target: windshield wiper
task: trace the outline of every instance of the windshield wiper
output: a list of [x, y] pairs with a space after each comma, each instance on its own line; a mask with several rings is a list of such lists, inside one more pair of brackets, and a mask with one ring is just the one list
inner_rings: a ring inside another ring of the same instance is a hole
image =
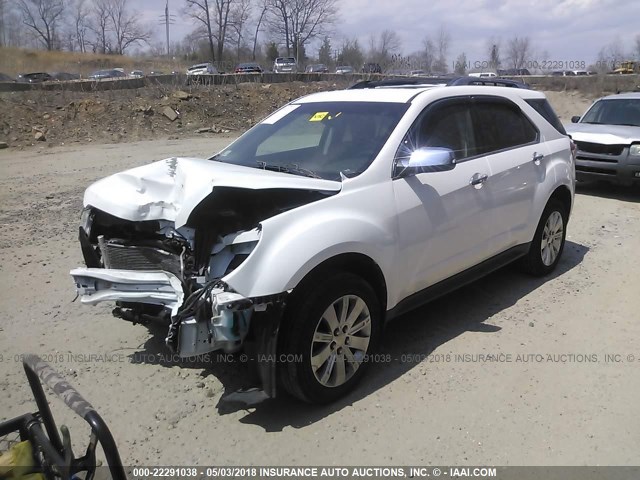
[[263, 161], [256, 161], [257, 165], [264, 170], [268, 170], [294, 174], [314, 178], [322, 178], [321, 176], [310, 170], [302, 168], [295, 164], [287, 164], [283, 165], [273, 164], [268, 164]]

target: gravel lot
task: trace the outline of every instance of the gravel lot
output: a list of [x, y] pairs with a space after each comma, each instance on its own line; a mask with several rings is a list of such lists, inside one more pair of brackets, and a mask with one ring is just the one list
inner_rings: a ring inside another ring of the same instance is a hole
[[[245, 411], [218, 403], [221, 396], [239, 386], [245, 369], [238, 363], [181, 364], [164, 357], [163, 331], [112, 318], [109, 306], [85, 307], [73, 302], [74, 292], [68, 270], [83, 263], [76, 236], [83, 189], [92, 181], [121, 169], [174, 155], [207, 155], [229, 141], [200, 138], [187, 140], [161, 140], [124, 144], [55, 147], [39, 151], [0, 151], [0, 391], [0, 421], [33, 408], [17, 355], [30, 351], [49, 358], [90, 401], [110, 424], [125, 464], [382, 465], [392, 464], [477, 465], [637, 465], [640, 440], [640, 286], [640, 190], [592, 186], [580, 188], [569, 227], [565, 253], [556, 275], [545, 280], [531, 279], [509, 267], [395, 321], [387, 327], [383, 351], [391, 360], [374, 366], [358, 390], [341, 402], [325, 407], [308, 406], [284, 397]], [[59, 401], [52, 401], [55, 416], [70, 427], [75, 445], [86, 444], [86, 429]], [[492, 354], [497, 362], [480, 357]]]

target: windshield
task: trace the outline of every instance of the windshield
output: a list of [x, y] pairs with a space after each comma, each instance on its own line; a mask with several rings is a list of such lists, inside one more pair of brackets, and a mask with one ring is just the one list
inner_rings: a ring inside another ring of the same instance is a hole
[[341, 173], [348, 177], [356, 176], [366, 170], [377, 155], [407, 108], [408, 104], [360, 102], [327, 102], [287, 105], [251, 129], [230, 146], [211, 159], [217, 161], [256, 168], [261, 168], [294, 174], [334, 180], [341, 180]]
[[624, 99], [602, 100], [595, 103], [583, 117], [579, 123], [583, 123], [640, 126], [640, 98], [638, 99]]

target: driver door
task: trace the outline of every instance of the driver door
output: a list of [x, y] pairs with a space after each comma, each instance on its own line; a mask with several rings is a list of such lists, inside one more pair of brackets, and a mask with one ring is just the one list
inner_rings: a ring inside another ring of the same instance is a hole
[[457, 163], [452, 170], [427, 172], [392, 180], [397, 211], [399, 244], [398, 284], [403, 286], [399, 299], [404, 298], [479, 263], [488, 258], [490, 233], [491, 198], [484, 185], [491, 172], [485, 156], [476, 154], [473, 124], [468, 96], [441, 100], [427, 107], [420, 115], [405, 137], [398, 151], [396, 162], [416, 149], [424, 147], [442, 147], [452, 149]]

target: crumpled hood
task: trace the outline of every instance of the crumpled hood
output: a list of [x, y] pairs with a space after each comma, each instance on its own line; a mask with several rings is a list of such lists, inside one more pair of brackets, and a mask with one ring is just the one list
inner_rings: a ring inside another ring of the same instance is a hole
[[336, 192], [341, 190], [342, 182], [304, 177], [290, 174], [228, 164], [209, 160], [193, 158], [169, 158], [163, 160], [115, 174], [98, 181], [86, 189], [84, 197], [84, 207], [92, 206], [117, 217], [130, 221], [161, 220], [174, 221], [177, 229], [185, 224], [192, 210], [217, 187], [231, 187], [255, 190], [264, 189], [285, 189]]
[[634, 142], [640, 142], [640, 127], [617, 125], [610, 125], [579, 123], [573, 124], [564, 125], [567, 132], [573, 140], [608, 145], [628, 145]]

